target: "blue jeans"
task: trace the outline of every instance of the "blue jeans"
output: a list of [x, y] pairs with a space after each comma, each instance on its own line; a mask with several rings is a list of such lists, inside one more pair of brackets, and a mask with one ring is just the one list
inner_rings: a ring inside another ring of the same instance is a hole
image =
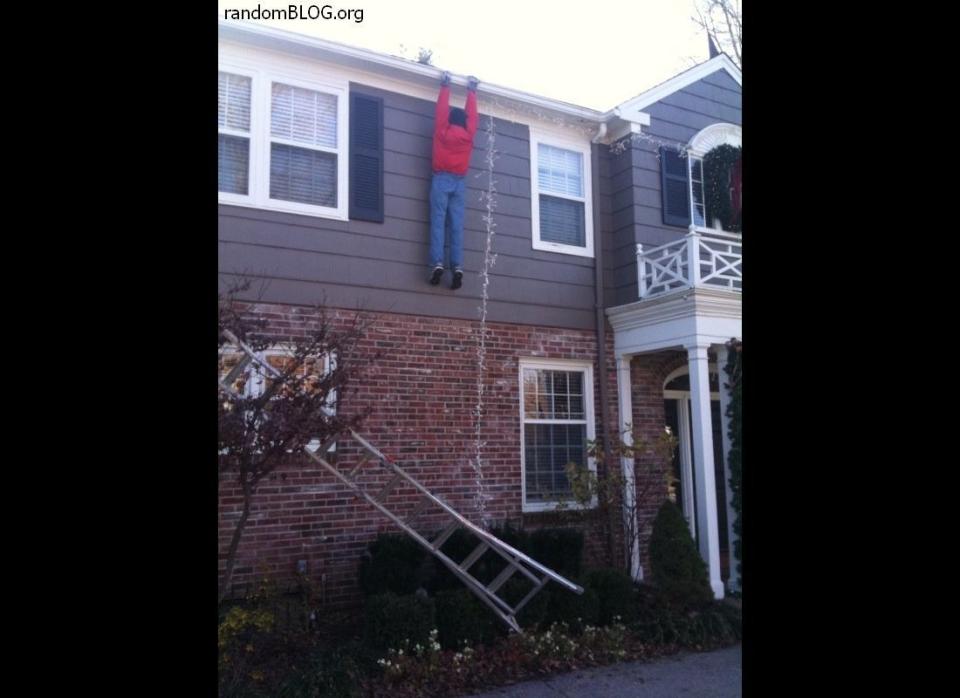
[[445, 232], [450, 234], [450, 264], [453, 269], [462, 269], [463, 261], [463, 228], [465, 201], [465, 177], [445, 172], [438, 172], [433, 175], [430, 197], [431, 217], [430, 252], [430, 262], [433, 267], [443, 266], [444, 254]]

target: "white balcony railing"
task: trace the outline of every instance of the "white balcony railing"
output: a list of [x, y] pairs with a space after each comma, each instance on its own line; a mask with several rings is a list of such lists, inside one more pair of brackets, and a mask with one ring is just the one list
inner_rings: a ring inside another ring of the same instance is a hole
[[639, 298], [643, 299], [660, 295], [679, 289], [701, 287], [722, 289], [742, 293], [742, 236], [715, 237], [696, 231], [692, 231], [682, 239], [659, 247], [645, 249], [638, 243], [637, 250]]

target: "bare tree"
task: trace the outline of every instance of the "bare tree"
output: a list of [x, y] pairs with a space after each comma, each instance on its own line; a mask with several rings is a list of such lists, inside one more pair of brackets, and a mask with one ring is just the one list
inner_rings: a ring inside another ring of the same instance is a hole
[[[571, 496], [559, 504], [560, 509], [586, 514], [594, 505], [609, 515], [600, 517], [609, 527], [619, 516], [623, 528], [624, 546], [627, 552], [626, 562], [629, 569], [630, 557], [653, 520], [643, 522], [642, 509], [649, 506], [648, 497], [657, 495], [657, 491], [666, 491], [667, 497], [675, 502], [676, 481], [672, 467], [677, 439], [667, 428], [653, 441], [646, 440], [636, 428], [630, 428], [613, 438], [608, 459], [601, 441], [588, 441], [587, 452], [606, 472], [601, 478], [585, 466], [570, 462], [565, 468], [571, 487]], [[622, 458], [632, 459], [633, 496], [624, 496], [626, 479], [620, 465]], [[624, 437], [629, 433], [631, 437], [628, 443]]]
[[[218, 478], [234, 477], [243, 498], [241, 514], [235, 525], [226, 556], [226, 565], [220, 593], [221, 602], [231, 589], [238, 548], [251, 513], [258, 485], [281, 465], [295, 466], [304, 456], [302, 447], [313, 442], [320, 443], [361, 424], [369, 409], [345, 415], [335, 402], [361, 375], [374, 357], [363, 354], [358, 345], [370, 323], [369, 318], [358, 313], [344, 323], [335, 322], [322, 305], [308, 315], [306, 336], [295, 341], [279, 343], [264, 332], [265, 322], [248, 313], [245, 305], [236, 301], [237, 294], [250, 286], [245, 281], [219, 297], [219, 341], [221, 381], [228, 374], [231, 362], [242, 358], [233, 340], [244, 343], [256, 353], [273, 346], [282, 350], [271, 365], [274, 370], [266, 371], [253, 362], [235, 377], [232, 385], [218, 390]], [[250, 389], [252, 380], [258, 384], [256, 389]]]
[[707, 33], [708, 37], [719, 52], [726, 56], [742, 70], [742, 13], [740, 0], [695, 0], [695, 8], [696, 16], [691, 19]]

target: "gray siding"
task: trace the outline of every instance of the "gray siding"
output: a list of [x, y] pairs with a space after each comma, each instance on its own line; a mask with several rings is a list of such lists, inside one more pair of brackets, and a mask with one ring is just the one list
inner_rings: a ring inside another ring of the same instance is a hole
[[[614, 285], [612, 306], [636, 301], [638, 297], [635, 245], [658, 246], [679, 239], [687, 233], [687, 228], [662, 224], [660, 169], [657, 144], [637, 139], [631, 148], [619, 155], [611, 155], [611, 177], [613, 250], [608, 250], [612, 258], [608, 262], [613, 268], [612, 277]], [[741, 88], [725, 71], [719, 70], [647, 107], [644, 111], [650, 114], [651, 122], [644, 132], [665, 143], [687, 144], [694, 135], [709, 125], [724, 122], [741, 125]]]
[[[485, 185], [486, 116], [482, 114], [467, 182], [464, 246], [465, 285], [455, 293], [446, 287], [449, 275], [438, 288], [427, 285], [429, 233], [428, 197], [430, 177], [434, 103], [361, 85], [351, 85], [351, 89], [384, 98], [385, 148], [384, 158], [385, 222], [341, 221], [227, 205], [219, 206], [219, 267], [223, 283], [239, 273], [267, 282], [260, 296], [264, 301], [310, 305], [322, 300], [333, 306], [457, 318], [476, 318], [480, 299], [479, 270], [482, 266], [485, 238], [480, 193]], [[491, 274], [489, 316], [494, 321], [578, 328], [594, 327], [594, 260], [531, 249], [529, 133], [526, 126], [496, 119], [496, 148], [500, 155], [495, 167], [498, 195], [494, 249], [498, 258]], [[614, 243], [612, 235], [602, 243], [607, 250]], [[601, 196], [601, 204], [610, 207], [609, 196]], [[609, 272], [607, 283], [612, 294], [613, 275]], [[452, 102], [460, 104], [463, 96], [458, 94]]]

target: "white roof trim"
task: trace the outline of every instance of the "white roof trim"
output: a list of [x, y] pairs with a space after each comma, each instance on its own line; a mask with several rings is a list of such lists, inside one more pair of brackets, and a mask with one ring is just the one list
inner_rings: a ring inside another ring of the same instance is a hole
[[742, 87], [742, 73], [730, 59], [721, 54], [682, 73], [660, 84], [621, 104], [617, 109], [624, 113], [635, 113], [701, 79], [721, 69], [725, 70]]
[[[320, 60], [325, 60], [367, 69], [401, 79], [434, 86], [442, 75], [442, 69], [348, 45], [264, 26], [241, 22], [227, 22], [220, 19], [218, 29], [220, 38], [290, 53]], [[544, 110], [598, 124], [613, 116], [613, 111], [604, 112], [582, 107], [486, 82], [481, 82], [478, 92], [535, 106]], [[452, 74], [452, 84], [466, 87], [468, 77]]]

